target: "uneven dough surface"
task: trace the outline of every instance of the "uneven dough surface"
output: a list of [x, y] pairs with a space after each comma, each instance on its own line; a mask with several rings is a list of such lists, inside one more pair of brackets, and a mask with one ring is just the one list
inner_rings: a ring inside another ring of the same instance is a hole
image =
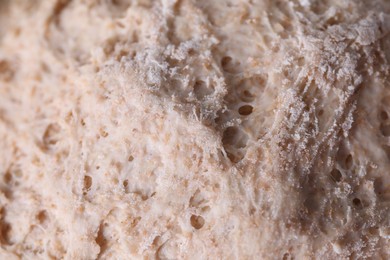
[[0, 259], [328, 259], [390, 259], [390, 0], [57, 0], [0, 0]]

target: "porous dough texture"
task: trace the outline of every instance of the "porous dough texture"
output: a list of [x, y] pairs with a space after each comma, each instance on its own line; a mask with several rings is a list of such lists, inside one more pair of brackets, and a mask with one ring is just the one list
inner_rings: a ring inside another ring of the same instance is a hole
[[390, 51], [390, 1], [384, 0], [217, 0], [0, 0], [0, 259], [360, 259], [390, 259], [390, 90], [389, 73]]

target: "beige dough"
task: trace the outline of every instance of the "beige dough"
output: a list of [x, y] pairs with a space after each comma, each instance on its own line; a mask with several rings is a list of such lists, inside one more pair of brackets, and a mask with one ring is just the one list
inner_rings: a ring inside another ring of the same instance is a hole
[[0, 259], [314, 259], [390, 259], [390, 0], [92, 0], [0, 0]]

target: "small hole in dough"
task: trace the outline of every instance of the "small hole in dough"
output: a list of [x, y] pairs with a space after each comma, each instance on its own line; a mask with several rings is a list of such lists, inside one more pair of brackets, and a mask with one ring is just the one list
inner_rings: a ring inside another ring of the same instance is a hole
[[108, 243], [107, 239], [104, 234], [105, 233], [104, 230], [105, 225], [102, 223], [101, 223], [97, 232], [96, 238], [95, 240], [96, 244], [100, 247], [100, 251], [98, 257], [100, 260], [100, 257], [105, 251], [107, 249]]
[[293, 259], [290, 255], [289, 253], [285, 253], [283, 256], [283, 260], [288, 260]]
[[383, 120], [383, 121], [388, 119], [389, 118], [387, 112], [383, 110], [380, 112], [380, 119]]
[[333, 169], [331, 173], [332, 179], [336, 182], [340, 182], [342, 178], [342, 176], [341, 172], [337, 169]]
[[243, 159], [243, 156], [239, 154], [235, 154], [228, 152], [227, 151], [227, 156], [231, 162], [236, 163], [237, 163]]
[[106, 130], [100, 129], [100, 135], [105, 138], [109, 135], [108, 132], [104, 131]]
[[229, 145], [227, 144], [234, 145], [237, 141], [237, 136], [239, 133], [238, 129], [235, 127], [229, 127], [224, 131], [222, 141], [224, 145]]
[[238, 73], [241, 71], [240, 66], [240, 62], [236, 61], [234, 61], [231, 57], [227, 56], [221, 59], [221, 66], [223, 70], [224, 71], [228, 73]]
[[92, 178], [90, 176], [86, 175], [85, 174], [84, 181], [84, 188], [85, 190], [89, 190], [91, 188], [92, 184]]
[[352, 201], [354, 205], [358, 208], [362, 208], [362, 204], [360, 199], [358, 198], [354, 198], [353, 201]]
[[39, 222], [39, 223], [43, 223], [44, 222], [48, 219], [47, 212], [45, 210], [41, 210], [37, 215], [36, 217]]
[[345, 160], [345, 163], [346, 169], [350, 169], [352, 167], [353, 163], [353, 159], [351, 154], [349, 154]]
[[1, 208], [0, 211], [0, 244], [11, 245], [10, 233], [12, 228], [11, 225], [7, 222], [4, 220], [6, 213], [5, 208]]
[[128, 186], [128, 180], [124, 180], [123, 183], [124, 188], [126, 189]]
[[250, 105], [243, 105], [245, 106], [241, 106], [238, 111], [240, 115], [246, 116], [251, 114], [253, 111], [253, 107]]
[[248, 140], [248, 136], [243, 131], [236, 127], [229, 127], [224, 131], [222, 141], [224, 146], [228, 146], [229, 145], [233, 146], [237, 148], [244, 148], [246, 145]]
[[381, 178], [377, 178], [374, 182], [374, 190], [376, 194], [381, 195], [386, 191], [385, 186], [384, 188], [383, 180]]
[[4, 176], [3, 178], [5, 183], [8, 184], [12, 181], [12, 176], [10, 172], [8, 170], [4, 175]]
[[54, 123], [48, 125], [43, 135], [42, 140], [43, 138], [43, 143], [46, 149], [50, 149], [48, 148], [56, 144], [59, 140], [59, 134], [61, 129], [59, 125], [60, 124]]
[[190, 219], [191, 225], [196, 229], [200, 229], [204, 226], [205, 222], [204, 218], [202, 216], [192, 215]]
[[228, 70], [228, 67], [232, 61], [232, 58], [228, 56], [226, 56], [222, 58], [221, 61], [221, 65], [222, 67], [225, 71]]
[[248, 90], [244, 90], [241, 94], [240, 96], [241, 100], [243, 100], [245, 102], [250, 102], [254, 100], [255, 96]]
[[382, 135], [387, 137], [390, 136], [390, 124], [385, 124], [387, 125], [381, 124], [380, 125], [380, 130], [382, 134]]
[[195, 96], [199, 99], [201, 99], [206, 96], [211, 94], [212, 93], [212, 89], [208, 88], [206, 82], [205, 82], [201, 80], [197, 80], [194, 85], [194, 92]]

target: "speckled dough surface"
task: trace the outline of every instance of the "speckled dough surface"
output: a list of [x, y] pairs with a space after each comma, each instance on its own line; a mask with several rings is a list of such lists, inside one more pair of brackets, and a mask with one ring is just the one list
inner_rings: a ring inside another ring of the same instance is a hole
[[336, 259], [390, 259], [390, 0], [46, 0], [0, 0], [0, 259]]

